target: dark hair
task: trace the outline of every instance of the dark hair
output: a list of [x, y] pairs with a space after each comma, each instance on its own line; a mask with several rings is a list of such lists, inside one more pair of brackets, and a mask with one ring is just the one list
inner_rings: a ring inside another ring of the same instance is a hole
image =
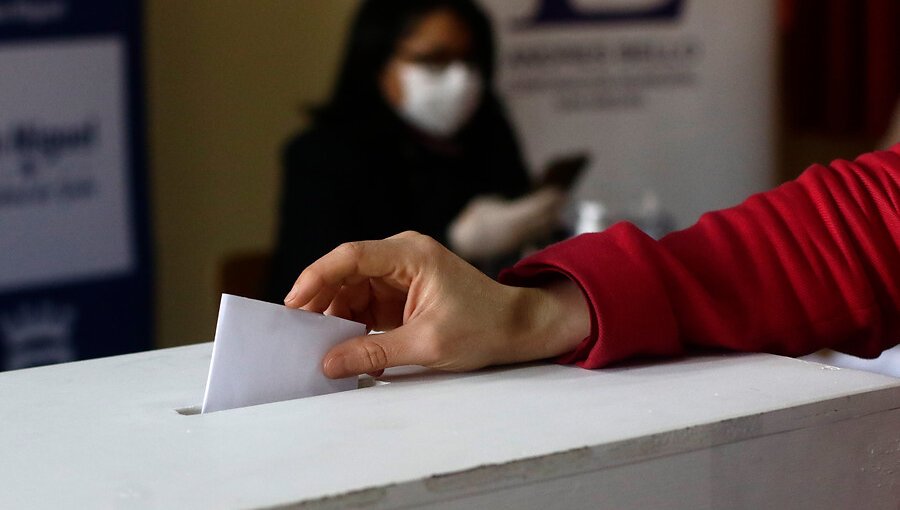
[[380, 74], [395, 51], [397, 45], [425, 15], [440, 9], [451, 9], [470, 28], [473, 39], [473, 62], [483, 73], [485, 88], [484, 103], [493, 103], [494, 43], [490, 21], [484, 12], [471, 0], [365, 0], [357, 13], [351, 29], [343, 60], [330, 100], [315, 113], [316, 118], [367, 115], [382, 109], [384, 104], [378, 81]]

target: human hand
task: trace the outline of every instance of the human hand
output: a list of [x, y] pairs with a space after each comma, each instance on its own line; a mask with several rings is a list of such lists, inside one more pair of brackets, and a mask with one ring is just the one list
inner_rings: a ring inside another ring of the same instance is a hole
[[480, 196], [473, 199], [469, 203], [448, 228], [448, 237], [449, 245], [455, 252], [469, 260], [480, 260], [513, 252], [527, 243], [549, 234], [558, 224], [560, 210], [565, 201], [565, 192], [555, 187], [546, 187], [514, 200], [509, 200], [496, 196]]
[[385, 368], [403, 365], [418, 365], [450, 371], [468, 371], [489, 365], [520, 362], [557, 356], [574, 349], [590, 332], [590, 320], [585, 299], [577, 285], [563, 277], [544, 288], [511, 287], [495, 282], [430, 238], [413, 232], [406, 232], [381, 241], [366, 241], [343, 244], [302, 271], [285, 301], [286, 306], [334, 315], [365, 323], [369, 329], [387, 331], [381, 334], [353, 338], [331, 349], [322, 361], [325, 376], [337, 378], [367, 373], [378, 374]]

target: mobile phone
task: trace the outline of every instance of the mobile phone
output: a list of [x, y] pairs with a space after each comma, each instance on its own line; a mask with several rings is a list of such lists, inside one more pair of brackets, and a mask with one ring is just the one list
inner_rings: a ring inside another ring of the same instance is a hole
[[555, 187], [567, 192], [586, 168], [590, 160], [588, 153], [577, 153], [556, 158], [551, 161], [547, 166], [542, 178], [538, 182], [536, 188]]

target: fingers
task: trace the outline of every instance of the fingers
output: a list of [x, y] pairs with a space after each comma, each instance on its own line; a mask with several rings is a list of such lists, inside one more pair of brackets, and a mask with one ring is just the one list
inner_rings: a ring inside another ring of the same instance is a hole
[[394, 270], [399, 257], [394, 246], [384, 246], [385, 241], [363, 241], [361, 242], [345, 243], [316, 261], [301, 273], [285, 300], [285, 305], [296, 308], [306, 305], [312, 311], [320, 312], [325, 309], [344, 284], [352, 285], [371, 277], [380, 277], [390, 273]]
[[340, 344], [331, 349], [323, 359], [323, 373], [330, 378], [339, 378], [360, 375], [366, 373], [380, 373], [386, 368], [397, 366], [415, 364], [421, 364], [423, 361], [417, 351], [415, 339], [410, 335], [411, 327], [397, 329], [387, 333], [354, 338]]
[[355, 285], [347, 285], [343, 286], [328, 306], [324, 313], [327, 315], [338, 316], [346, 319], [364, 323], [370, 328], [374, 327], [374, 318], [370, 309], [369, 309], [371, 298], [369, 281], [364, 281]]
[[342, 287], [329, 285], [322, 288], [319, 293], [315, 294], [303, 307], [305, 310], [317, 313], [322, 313], [327, 309], [341, 291]]
[[381, 241], [365, 241], [345, 243], [319, 259], [302, 272], [285, 300], [285, 305], [294, 308], [303, 307], [312, 311], [320, 312], [326, 309], [340, 290], [343, 285], [355, 285], [369, 278], [381, 278], [390, 276], [396, 283], [407, 286], [419, 269], [416, 261], [427, 255], [427, 250], [416, 249], [417, 246], [425, 246], [436, 243], [425, 236], [410, 232], [406, 232]]
[[[297, 308], [306, 305], [310, 305], [310, 311], [320, 311], [324, 310], [340, 289], [342, 284], [358, 272], [358, 260], [362, 255], [365, 242], [343, 244], [319, 259], [304, 270], [297, 279], [284, 301], [286, 306]], [[309, 303], [320, 295], [324, 296], [313, 303]], [[317, 310], [313, 308], [322, 308]]]

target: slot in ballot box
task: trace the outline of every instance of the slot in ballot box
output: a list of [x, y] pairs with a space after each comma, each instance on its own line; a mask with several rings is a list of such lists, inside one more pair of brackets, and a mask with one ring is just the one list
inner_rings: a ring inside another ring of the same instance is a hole
[[556, 508], [613, 509], [834, 508], [897, 509], [900, 502], [900, 379], [763, 354], [714, 355], [597, 370], [547, 364], [502, 367], [469, 374], [401, 373], [384, 377], [383, 383], [359, 390], [200, 415], [191, 413], [202, 397], [211, 351], [211, 343], [0, 374], [0, 508]]

